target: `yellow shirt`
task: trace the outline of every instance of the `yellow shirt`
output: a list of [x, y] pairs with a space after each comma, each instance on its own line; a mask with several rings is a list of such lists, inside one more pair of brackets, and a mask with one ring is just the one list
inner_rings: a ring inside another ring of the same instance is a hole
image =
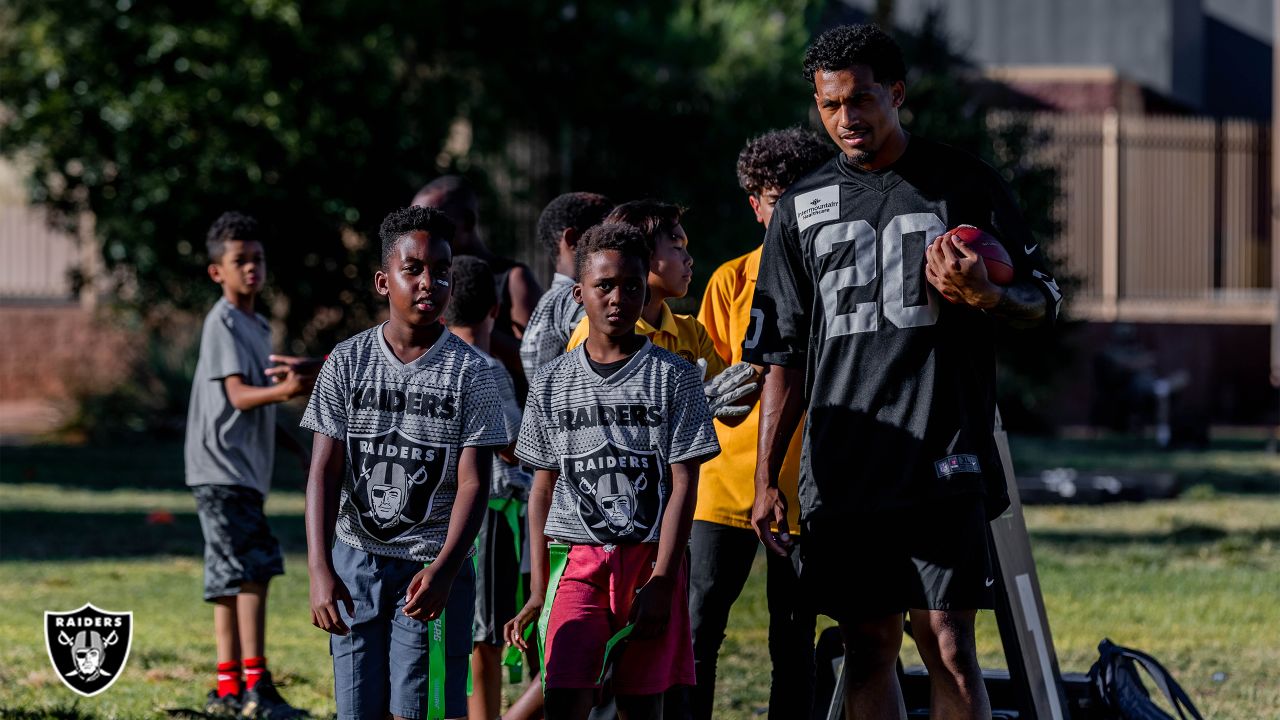
[[[732, 427], [717, 417], [715, 426], [722, 453], [701, 466], [695, 519], [741, 528], [750, 528], [750, 514], [753, 503], [760, 407], [758, 401], [749, 414]], [[708, 282], [698, 318], [705, 327], [719, 353], [736, 363], [742, 361], [742, 345], [750, 323], [750, 312], [762, 254], [761, 247], [748, 254], [727, 262], [717, 269]], [[790, 533], [799, 533], [799, 502], [797, 491], [803, 422], [793, 436], [779, 476], [779, 487], [788, 500], [788, 521]]]
[[[723, 357], [719, 354], [705, 327], [692, 315], [674, 314], [664, 302], [658, 328], [653, 327], [641, 317], [637, 322], [636, 332], [649, 337], [653, 345], [667, 349], [694, 364], [699, 357], [707, 360], [706, 380], [713, 378], [728, 367]], [[566, 352], [585, 342], [589, 332], [589, 318], [584, 316], [574, 330], [566, 346]]]

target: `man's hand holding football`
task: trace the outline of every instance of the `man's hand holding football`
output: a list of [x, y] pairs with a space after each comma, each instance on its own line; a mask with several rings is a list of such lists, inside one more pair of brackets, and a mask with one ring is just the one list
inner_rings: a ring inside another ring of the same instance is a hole
[[925, 250], [926, 279], [947, 301], [983, 309], [990, 309], [1000, 301], [1004, 290], [989, 279], [986, 266], [983, 257], [971, 249], [950, 231], [934, 239]]

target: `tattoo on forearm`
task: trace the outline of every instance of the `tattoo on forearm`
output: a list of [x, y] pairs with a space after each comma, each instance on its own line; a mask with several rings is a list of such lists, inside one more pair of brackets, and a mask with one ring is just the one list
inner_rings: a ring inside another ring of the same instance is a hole
[[1017, 325], [1031, 325], [1037, 323], [1045, 317], [1047, 303], [1045, 296], [1035, 284], [1028, 282], [1023, 282], [1007, 287], [999, 302], [987, 312], [1007, 320]]

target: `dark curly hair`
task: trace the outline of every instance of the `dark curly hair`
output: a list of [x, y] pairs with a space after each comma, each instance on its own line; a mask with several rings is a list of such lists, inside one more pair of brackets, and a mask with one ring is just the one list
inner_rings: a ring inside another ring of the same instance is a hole
[[613, 209], [606, 217], [604, 222], [623, 223], [636, 228], [642, 233], [651, 256], [654, 249], [656, 236], [659, 231], [670, 235], [676, 225], [680, 223], [685, 209], [679, 206], [651, 199], [624, 202]]
[[650, 246], [639, 229], [631, 224], [607, 221], [589, 228], [575, 247], [575, 274], [580, 278], [590, 255], [604, 251], [615, 251], [621, 254], [623, 258], [633, 258], [639, 261], [644, 269], [648, 269], [651, 253]]
[[806, 50], [803, 61], [803, 72], [805, 80], [813, 83], [816, 73], [826, 71], [831, 72], [845, 70], [855, 65], [866, 65], [870, 67], [875, 82], [886, 86], [896, 81], [905, 80], [906, 71], [901, 49], [893, 39], [874, 24], [860, 24], [835, 27], [821, 34]]
[[603, 195], [587, 192], [569, 192], [556, 197], [544, 208], [537, 221], [536, 231], [538, 242], [554, 254], [557, 250], [560, 237], [565, 229], [573, 228], [579, 237], [591, 226], [600, 223], [615, 205]]
[[228, 211], [221, 214], [210, 227], [206, 236], [206, 249], [210, 263], [216, 264], [221, 262], [227, 242], [232, 240], [257, 242], [264, 244], [264, 233], [257, 219], [247, 214], [236, 211]]
[[488, 263], [476, 257], [463, 255], [453, 259], [452, 268], [451, 297], [443, 315], [445, 323], [449, 326], [472, 327], [482, 322], [492, 309], [498, 305], [498, 299], [492, 271]]
[[747, 193], [758, 196], [768, 188], [784, 191], [793, 183], [836, 155], [836, 150], [828, 140], [811, 131], [796, 127], [770, 131], [749, 140], [738, 156], [736, 168], [739, 184]]
[[413, 206], [393, 211], [385, 217], [380, 227], [379, 234], [381, 241], [381, 265], [385, 267], [399, 238], [408, 233], [415, 231], [425, 231], [434, 239], [441, 239], [447, 242], [453, 239], [455, 226], [441, 210], [418, 206]]

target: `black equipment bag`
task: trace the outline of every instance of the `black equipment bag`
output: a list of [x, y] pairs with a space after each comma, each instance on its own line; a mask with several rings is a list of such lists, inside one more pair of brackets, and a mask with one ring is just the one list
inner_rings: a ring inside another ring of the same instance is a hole
[[[1118, 720], [1204, 720], [1186, 693], [1163, 666], [1150, 656], [1139, 651], [1113, 644], [1108, 638], [1099, 645], [1100, 658], [1090, 669], [1089, 678], [1096, 706], [1102, 718]], [[1146, 672], [1177, 714], [1176, 718], [1164, 711], [1153, 702], [1138, 670], [1139, 665]]]

